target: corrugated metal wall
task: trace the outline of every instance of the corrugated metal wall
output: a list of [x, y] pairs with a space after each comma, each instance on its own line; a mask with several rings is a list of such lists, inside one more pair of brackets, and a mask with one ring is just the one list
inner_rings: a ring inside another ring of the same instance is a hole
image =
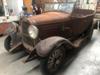
[[59, 2], [65, 2], [70, 1], [68, 2], [72, 1], [70, 2], [74, 1], [72, 2], [78, 1], [78, 5], [77, 6], [84, 9], [91, 9], [95, 10], [96, 8], [96, 1], [98, 0], [35, 0], [36, 4], [41, 7], [44, 7], [42, 6], [46, 3]]
[[80, 7], [86, 9], [90, 9], [95, 10], [96, 8], [97, 0], [80, 0]]

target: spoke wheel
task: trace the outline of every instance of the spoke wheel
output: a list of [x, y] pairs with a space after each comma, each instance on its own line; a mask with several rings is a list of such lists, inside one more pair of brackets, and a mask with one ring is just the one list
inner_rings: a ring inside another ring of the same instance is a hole
[[64, 55], [63, 50], [57, 49], [55, 50], [54, 50], [50, 56], [49, 56], [47, 64], [47, 67], [49, 71], [53, 72], [57, 70], [57, 67], [58, 69], [60, 65], [64, 58], [64, 57], [63, 53]]
[[13, 46], [13, 42], [10, 36], [8, 36], [5, 40], [4, 45], [6, 50], [9, 51]]
[[57, 72], [62, 66], [65, 60], [65, 51], [64, 47], [59, 47], [55, 49], [54, 49], [49, 55], [43, 63], [44, 65], [43, 64], [43, 69], [46, 73], [53, 74]]

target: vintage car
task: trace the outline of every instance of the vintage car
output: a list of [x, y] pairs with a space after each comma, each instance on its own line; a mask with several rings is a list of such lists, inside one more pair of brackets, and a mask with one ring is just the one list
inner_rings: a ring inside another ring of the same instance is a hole
[[52, 74], [58, 71], [62, 66], [66, 59], [66, 62], [69, 62], [75, 54], [77, 54], [80, 48], [87, 44], [91, 39], [93, 31], [93, 26], [94, 28], [93, 22], [94, 14], [95, 14], [93, 10], [81, 9], [75, 8], [75, 3], [46, 3], [45, 6], [44, 10], [45, 12], [39, 15], [33, 16], [27, 17], [29, 18], [24, 17], [21, 19], [20, 24], [17, 28], [16, 26], [16, 31], [10, 34], [5, 40], [5, 47], [7, 51], [11, 52], [18, 49], [23, 47], [27, 49], [24, 50], [29, 53], [29, 57], [28, 58], [25, 62], [27, 62], [31, 60], [31, 59], [40, 58], [42, 63], [41, 63], [43, 70], [49, 74]]

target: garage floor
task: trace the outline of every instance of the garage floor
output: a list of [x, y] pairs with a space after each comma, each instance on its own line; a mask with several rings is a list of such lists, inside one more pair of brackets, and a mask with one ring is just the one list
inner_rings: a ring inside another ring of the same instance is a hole
[[[69, 66], [65, 66], [63, 70], [64, 71], [62, 71], [56, 75], [100, 75], [100, 32], [99, 30], [95, 30], [93, 36], [93, 37], [90, 43], [81, 50], [78, 55], [74, 60]], [[40, 67], [39, 63], [41, 63], [37, 60], [32, 61], [25, 64], [22, 62], [25, 60], [26, 56], [25, 52], [23, 51], [13, 54], [9, 54], [8, 51], [7, 53], [3, 46], [3, 44], [5, 37], [1, 37], [0, 40], [0, 75], [42, 75], [41, 70], [40, 72]]]

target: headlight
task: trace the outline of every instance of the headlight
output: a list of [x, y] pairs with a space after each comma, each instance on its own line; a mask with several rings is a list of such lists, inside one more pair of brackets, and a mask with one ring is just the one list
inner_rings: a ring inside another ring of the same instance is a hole
[[38, 28], [36, 26], [32, 25], [30, 25], [28, 29], [29, 34], [31, 38], [36, 39], [38, 35]]

